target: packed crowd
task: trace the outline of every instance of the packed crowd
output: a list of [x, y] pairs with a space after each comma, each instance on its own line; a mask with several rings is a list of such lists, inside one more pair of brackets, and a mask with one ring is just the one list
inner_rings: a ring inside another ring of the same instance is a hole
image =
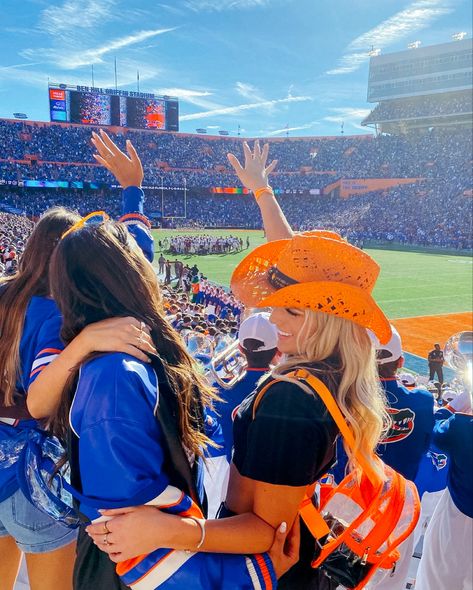
[[0, 277], [4, 275], [13, 275], [17, 270], [18, 261], [24, 249], [25, 244], [33, 228], [34, 224], [28, 218], [0, 211]]
[[[426, 181], [420, 184], [399, 186], [386, 192], [378, 191], [344, 199], [338, 197], [297, 195], [279, 195], [278, 201], [291, 223], [298, 229], [309, 227], [330, 227], [356, 241], [367, 240], [429, 246], [445, 247], [462, 250], [472, 248], [471, 228], [472, 224], [471, 198], [459, 192], [459, 185], [450, 182]], [[188, 191], [185, 203], [183, 195], [165, 204], [167, 218], [162, 220], [161, 225], [168, 228], [224, 228], [261, 229], [261, 220], [258, 209], [251, 195], [207, 195], [201, 192]], [[92, 210], [104, 210], [116, 217], [120, 210], [118, 193], [114, 191], [73, 191], [11, 189], [0, 192], [0, 206], [36, 216], [49, 207], [59, 203], [85, 214]], [[160, 211], [162, 199], [159, 191], [146, 191], [146, 210], [152, 219], [156, 210]], [[171, 254], [190, 248], [189, 252], [203, 245], [180, 238], [168, 245]], [[235, 249], [240, 247], [235, 240]]]
[[186, 235], [180, 236], [176, 236], [169, 238], [165, 238], [162, 245], [165, 252], [171, 254], [201, 255], [216, 254], [233, 253], [243, 249], [243, 239], [235, 236], [216, 236], [203, 234], [196, 236]]
[[421, 118], [429, 118], [441, 116], [455, 116], [463, 114], [469, 114], [473, 113], [472, 94], [470, 90], [447, 93], [441, 95], [429, 96], [420, 96], [380, 102], [364, 121], [364, 123], [391, 121], [398, 121]]
[[[460, 179], [468, 173], [468, 155], [471, 151], [471, 133], [466, 129], [439, 129], [398, 136], [354, 136], [322, 138], [270, 139], [271, 155], [280, 162], [272, 179], [274, 188], [285, 190], [306, 190], [322, 188], [338, 177], [429, 177], [447, 180]], [[93, 151], [90, 141], [91, 128], [15, 122], [0, 120], [0, 179], [13, 180], [35, 179], [113, 183], [110, 174], [96, 163], [92, 156]], [[192, 135], [129, 130], [118, 133], [112, 137], [122, 148], [126, 138], [131, 140], [143, 158], [146, 182], [150, 186], [183, 186], [185, 181], [188, 187], [239, 186], [227, 160], [227, 152], [242, 153], [242, 140], [238, 138], [208, 138]], [[24, 163], [26, 156], [38, 159], [35, 164]]]

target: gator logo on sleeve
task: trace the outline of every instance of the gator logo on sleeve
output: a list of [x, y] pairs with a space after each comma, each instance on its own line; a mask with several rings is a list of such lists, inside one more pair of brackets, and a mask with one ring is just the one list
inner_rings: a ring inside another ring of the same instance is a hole
[[444, 468], [446, 467], [447, 463], [447, 455], [446, 455], [442, 453], [436, 453], [432, 451], [428, 451], [427, 456], [431, 458], [433, 464], [437, 471], [439, 471]]
[[414, 430], [415, 412], [408, 408], [401, 409], [389, 408], [387, 409], [391, 419], [391, 423], [386, 436], [382, 441], [383, 444], [393, 443], [401, 441], [407, 438]]

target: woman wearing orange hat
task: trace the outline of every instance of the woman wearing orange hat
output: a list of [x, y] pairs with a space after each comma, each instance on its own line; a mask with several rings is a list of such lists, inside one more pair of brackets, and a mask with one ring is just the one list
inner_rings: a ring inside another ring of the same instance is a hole
[[[356, 441], [356, 448], [367, 458], [372, 457], [382, 431], [385, 408], [377, 374], [373, 349], [366, 329], [373, 331], [381, 342], [389, 341], [390, 325], [370, 294], [380, 271], [376, 262], [333, 232], [317, 231], [293, 235], [266, 181], [275, 164], [266, 167], [267, 145], [261, 152], [257, 143], [253, 154], [245, 145], [246, 167], [241, 166], [234, 156], [230, 158], [242, 182], [254, 192], [262, 211], [269, 242], [257, 248], [247, 255], [233, 273], [231, 287], [236, 296], [248, 307], [272, 307], [271, 321], [277, 326], [279, 335], [278, 347], [286, 358], [241, 405], [234, 422], [234, 453], [223, 521], [206, 521], [205, 539], [196, 538], [196, 531], [186, 519], [168, 515], [145, 506], [109, 521], [108, 546], [100, 545], [103, 534], [99, 524], [89, 530], [97, 543], [118, 562], [161, 546], [188, 549], [199, 545], [199, 551], [215, 551], [237, 553], [265, 550], [270, 546], [274, 531], [282, 521], [293, 523], [308, 487], [322, 477], [335, 461], [335, 446], [338, 430], [317, 393], [287, 374], [295, 368], [303, 367], [318, 377], [331, 391], [344, 415]], [[279, 580], [278, 588], [298, 590], [330, 588], [330, 582], [310, 566], [315, 550], [315, 542], [306, 528], [302, 527], [301, 560]], [[261, 400], [256, 411], [255, 401], [262, 388], [274, 377], [278, 379]], [[352, 469], [357, 467], [353, 452], [346, 448]], [[379, 473], [379, 467], [373, 460], [372, 470]], [[116, 516], [118, 511], [106, 511], [107, 516]]]

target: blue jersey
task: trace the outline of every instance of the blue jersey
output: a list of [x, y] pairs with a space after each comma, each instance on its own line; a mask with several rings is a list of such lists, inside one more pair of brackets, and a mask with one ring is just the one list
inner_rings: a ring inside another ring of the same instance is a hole
[[429, 447], [434, 424], [434, 401], [431, 393], [422, 388], [409, 390], [402, 385], [396, 378], [380, 380], [387, 396], [388, 410], [391, 420], [391, 424], [385, 437], [378, 447], [377, 451], [382, 460], [409, 480], [414, 481], [422, 458]]
[[152, 263], [154, 256], [154, 240], [150, 233], [151, 225], [143, 213], [144, 195], [143, 191], [137, 187], [132, 186], [127, 188], [123, 192], [123, 214], [118, 221], [125, 224], [148, 260]]
[[449, 455], [450, 461], [447, 484], [452, 500], [457, 508], [468, 517], [473, 518], [473, 416], [459, 413], [452, 415], [446, 408], [436, 412], [436, 421], [433, 436], [433, 442], [441, 450]]
[[249, 394], [253, 392], [259, 379], [270, 369], [248, 369], [244, 377], [230, 389], [225, 389], [221, 388], [218, 393], [223, 401], [215, 403], [215, 410], [218, 415], [218, 419], [221, 425], [225, 451], [228, 461], [231, 461], [233, 442], [233, 420], [240, 404]]
[[[429, 448], [434, 424], [434, 402], [432, 394], [426, 390], [421, 388], [410, 390], [405, 387], [395, 378], [380, 380], [386, 394], [388, 403], [388, 412], [392, 422], [385, 437], [378, 447], [377, 452], [383, 461], [402, 475], [407, 479], [414, 481], [423, 458]], [[337, 463], [332, 472], [338, 484], [345, 476], [347, 461], [341, 438], [337, 442]]]
[[450, 460], [448, 454], [443, 451], [432, 442], [426, 453], [422, 456], [417, 474], [415, 479], [415, 483], [420, 497], [426, 492], [436, 492], [444, 490], [447, 486], [447, 482]]
[[[19, 350], [20, 354], [20, 373], [16, 386], [17, 392], [21, 395], [26, 395], [28, 388], [47, 365], [54, 360], [64, 347], [59, 335], [62, 321], [59, 311], [54, 301], [47, 298], [33, 296], [27, 308]], [[5, 464], [9, 463], [9, 467], [0, 467], [0, 501], [6, 499], [18, 489], [16, 474], [16, 463], [18, 452], [14, 452], [20, 440], [28, 429], [38, 427], [35, 420], [18, 420], [2, 418], [0, 422], [0, 448], [6, 457]]]
[[[81, 503], [80, 510], [93, 521], [101, 517], [97, 509], [123, 507], [133, 505], [151, 504], [170, 512], [187, 516], [201, 516], [200, 509], [188, 496], [171, 485], [164, 470], [163, 434], [154, 414], [159, 400], [158, 382], [155, 372], [150, 366], [124, 354], [110, 353], [87, 362], [81, 369], [76, 392], [70, 415], [70, 426], [79, 439], [78, 446], [82, 492], [85, 497]], [[191, 588], [204, 590], [273, 588], [276, 584], [272, 565], [267, 555], [248, 556], [195, 553], [165, 549], [157, 549], [151, 553], [120, 563], [116, 568], [123, 582], [135, 590], [153, 590], [157, 588], [180, 590]]]

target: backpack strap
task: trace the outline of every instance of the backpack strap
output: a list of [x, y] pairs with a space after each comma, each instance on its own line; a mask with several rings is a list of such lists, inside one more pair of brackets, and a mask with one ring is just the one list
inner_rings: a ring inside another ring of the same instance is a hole
[[318, 394], [339, 429], [342, 436], [356, 458], [358, 463], [372, 484], [376, 486], [379, 485], [380, 478], [365, 455], [360, 452], [356, 445], [354, 437], [336, 401], [324, 383], [318, 378], [305, 369], [297, 369], [287, 375], [302, 381], [306, 381], [311, 388]]
[[[305, 524], [316, 541], [318, 541], [329, 534], [330, 530], [326, 522], [313, 503], [313, 498], [315, 486], [313, 485], [309, 485], [306, 490], [305, 495], [299, 507], [299, 513]], [[256, 395], [253, 407], [252, 418], [255, 419], [256, 413], [262, 399], [270, 387], [274, 384], [283, 380], [278, 379], [272, 379], [266, 383]], [[290, 372], [288, 375], [293, 376]]]
[[[331, 393], [324, 383], [318, 378], [305, 369], [299, 368], [284, 375], [295, 380], [306, 382], [315, 393], [320, 397], [340, 431], [347, 444], [354, 453], [359, 464], [373, 485], [378, 485], [380, 480], [379, 476], [375, 473], [369, 461], [357, 450], [354, 437], [344, 417]], [[313, 486], [308, 486], [305, 496], [299, 508], [299, 513], [304, 522], [314, 538], [318, 541], [329, 533], [330, 529], [319, 511], [314, 505], [312, 500], [313, 492]], [[280, 379], [273, 379], [265, 384], [257, 394], [253, 406], [252, 416], [255, 420], [256, 412], [265, 394], [272, 385], [278, 382], [284, 382]]]

